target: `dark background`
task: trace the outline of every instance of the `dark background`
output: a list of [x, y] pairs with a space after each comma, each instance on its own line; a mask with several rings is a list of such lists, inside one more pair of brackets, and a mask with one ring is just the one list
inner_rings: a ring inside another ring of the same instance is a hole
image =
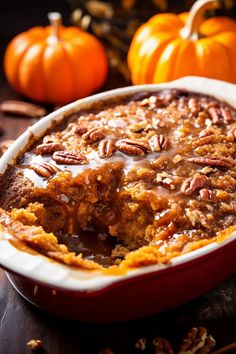
[[[115, 354], [136, 354], [134, 344], [140, 337], [146, 337], [151, 341], [156, 336], [162, 336], [170, 340], [176, 349], [188, 330], [193, 326], [206, 326], [209, 332], [213, 335], [217, 342], [217, 348], [236, 340], [236, 274], [218, 288], [183, 306], [163, 314], [130, 322], [106, 325], [92, 325], [61, 319], [45, 313], [29, 304], [14, 291], [7, 279], [4, 272], [0, 270], [0, 354], [19, 354], [30, 353], [30, 349], [26, 347], [26, 342], [32, 338], [41, 339], [46, 352], [50, 354], [94, 354], [107, 347], [111, 348]], [[2, 60], [5, 48], [10, 39], [16, 34], [36, 25], [46, 25], [48, 21], [46, 14], [50, 11], [58, 11], [62, 13], [65, 25], [70, 23], [70, 14], [72, 10], [72, 2], [60, 1], [6, 1], [1, 0], [0, 7], [0, 101], [7, 99], [17, 99], [21, 98], [8, 87], [3, 75]], [[32, 120], [5, 116], [0, 112], [0, 125], [5, 130], [1, 140], [14, 139], [30, 124], [32, 124]], [[119, 74], [111, 72], [104, 88], [111, 88], [127, 84]], [[179, 11], [187, 6], [186, 1], [172, 1], [168, 2], [172, 10]], [[153, 353], [150, 345], [149, 353]], [[143, 0], [147, 4], [148, 0]]]

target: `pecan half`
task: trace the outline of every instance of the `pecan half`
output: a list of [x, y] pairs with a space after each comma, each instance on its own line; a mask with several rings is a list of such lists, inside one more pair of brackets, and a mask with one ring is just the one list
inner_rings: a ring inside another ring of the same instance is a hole
[[36, 173], [42, 177], [48, 178], [60, 171], [60, 169], [56, 166], [50, 163], [46, 162], [41, 162], [43, 163], [35, 163], [30, 165], [31, 169], [33, 169]]
[[234, 215], [236, 215], [236, 201], [232, 201], [230, 204], [226, 203], [222, 203], [220, 206], [220, 210], [225, 213], [230, 213]]
[[98, 354], [114, 354], [112, 350], [110, 348], [106, 348], [100, 351], [99, 352]]
[[197, 175], [186, 179], [183, 183], [181, 187], [181, 192], [185, 195], [189, 195], [193, 194], [194, 191], [200, 188], [208, 182], [208, 177], [207, 177], [203, 175]]
[[165, 104], [164, 105], [164, 100], [162, 98], [155, 96], [151, 96], [148, 98], [143, 99], [140, 103], [141, 106], [148, 107], [152, 109], [155, 108], [159, 108], [164, 106]]
[[196, 157], [192, 158], [189, 158], [188, 161], [195, 164], [204, 165], [215, 166], [220, 167], [224, 167], [228, 168], [232, 165], [233, 161], [233, 159], [232, 158], [224, 157]]
[[98, 149], [98, 153], [100, 158], [112, 157], [110, 156], [112, 156], [114, 151], [115, 151], [115, 145], [113, 141], [111, 140], [104, 139], [99, 142]]
[[235, 123], [231, 125], [231, 127], [228, 132], [228, 136], [232, 136], [234, 139], [235, 141], [236, 139], [236, 124]]
[[167, 147], [167, 138], [163, 137], [165, 136], [161, 134], [155, 134], [149, 139], [149, 143], [152, 151], [154, 152], [158, 152]]
[[130, 131], [135, 133], [139, 133], [144, 130], [147, 126], [148, 124], [146, 120], [143, 120], [141, 121], [130, 125], [129, 128]]
[[178, 353], [179, 354], [195, 353], [204, 346], [207, 338], [207, 329], [203, 327], [194, 327], [188, 332], [187, 336], [183, 341], [180, 347], [180, 349]]
[[187, 216], [189, 220], [193, 227], [194, 226], [197, 224], [201, 224], [204, 228], [209, 229], [211, 228], [211, 226], [206, 218], [206, 216], [199, 210], [191, 210], [187, 208], [186, 211], [186, 216]]
[[223, 122], [226, 123], [230, 122], [232, 118], [230, 110], [227, 108], [220, 108], [221, 115], [223, 119]]
[[217, 203], [218, 199], [216, 195], [215, 191], [208, 189], [202, 189], [199, 191], [200, 199], [202, 200], [211, 202], [216, 203]]
[[87, 158], [83, 155], [79, 153], [75, 153], [67, 151], [56, 151], [52, 156], [52, 158], [55, 162], [59, 164], [72, 165], [78, 165], [87, 164], [88, 162]]
[[74, 131], [75, 133], [79, 135], [83, 135], [83, 134], [87, 133], [88, 129], [84, 126], [83, 125], [78, 123]]
[[214, 130], [211, 128], [207, 128], [203, 130], [199, 133], [199, 138], [202, 138], [207, 136], [214, 135]]
[[204, 346], [196, 353], [199, 354], [207, 354], [212, 353], [212, 350], [216, 343], [215, 339], [210, 335], [208, 336], [207, 336]]
[[174, 354], [174, 352], [170, 344], [166, 339], [159, 337], [158, 337], [153, 340], [153, 345], [155, 350], [155, 354]]
[[25, 344], [30, 347], [33, 352], [34, 352], [38, 351], [42, 349], [43, 345], [42, 341], [39, 339], [32, 339]]
[[145, 338], [141, 338], [135, 343], [135, 347], [139, 350], [142, 351], [145, 351], [147, 343], [147, 339]]
[[15, 140], [4, 140], [6, 141], [2, 141], [0, 144], [0, 157], [2, 156], [14, 141]]
[[125, 153], [130, 155], [143, 156], [149, 152], [150, 152], [150, 146], [146, 143], [142, 141], [129, 139], [121, 139], [116, 142], [116, 145], [117, 149]]
[[46, 135], [45, 137], [44, 135], [43, 142], [45, 144], [52, 143], [56, 143], [54, 142], [58, 143], [60, 142], [58, 138], [56, 136], [52, 135]]
[[14, 100], [6, 100], [8, 101], [3, 101], [0, 105], [0, 110], [5, 113], [8, 114], [33, 118], [39, 118], [45, 115], [46, 114], [46, 110], [42, 107], [37, 105], [26, 102]]
[[82, 139], [91, 143], [102, 139], [103, 137], [104, 139], [104, 131], [103, 127], [99, 127], [101, 128], [94, 128], [89, 130], [85, 133], [82, 135]]
[[55, 151], [59, 151], [62, 150], [62, 146], [60, 142], [49, 142], [47, 143], [43, 143], [37, 146], [36, 149], [35, 148], [37, 154], [45, 155], [46, 154], [51, 154], [55, 152]]
[[227, 122], [231, 121], [231, 113], [229, 109], [220, 107], [221, 108], [214, 107], [210, 107], [208, 110], [208, 112], [213, 123], [214, 124], [216, 124], [220, 123], [221, 119], [222, 119], [224, 123], [229, 123]]
[[224, 142], [226, 142], [230, 140], [228, 136], [224, 135], [207, 135], [209, 136], [202, 137], [194, 141], [192, 144], [193, 147], [197, 147], [209, 144], [214, 144]]
[[198, 100], [195, 98], [190, 98], [188, 102], [188, 107], [190, 111], [193, 115], [195, 115], [200, 112], [200, 108], [201, 110]]

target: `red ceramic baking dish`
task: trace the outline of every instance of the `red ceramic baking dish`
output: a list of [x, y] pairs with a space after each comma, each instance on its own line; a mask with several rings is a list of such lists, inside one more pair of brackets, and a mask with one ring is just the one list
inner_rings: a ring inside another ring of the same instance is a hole
[[[236, 232], [232, 233], [226, 240], [220, 243], [213, 243], [196, 250], [172, 259], [168, 265], [155, 265], [129, 270], [126, 274], [114, 275], [105, 274], [101, 271], [89, 271], [77, 269], [57, 263], [40, 254], [16, 247], [10, 234], [0, 232], [0, 265], [6, 270], [8, 278], [14, 287], [22, 296], [33, 304], [49, 312], [69, 318], [90, 322], [108, 322], [126, 320], [157, 313], [174, 307], [192, 299], [207, 291], [221, 282], [233, 273], [236, 269]], [[146, 85], [123, 88], [95, 95], [72, 103], [52, 113], [31, 127], [17, 139], [0, 160], [0, 173], [4, 172], [8, 164], [14, 164], [14, 159], [33, 136], [41, 137], [53, 121], [60, 121], [65, 113], [84, 108], [88, 108], [91, 103], [119, 96], [145, 91], [154, 91], [167, 88], [179, 88], [214, 96], [236, 107], [236, 86], [225, 82], [196, 77], [187, 77], [169, 83], [157, 85]]]

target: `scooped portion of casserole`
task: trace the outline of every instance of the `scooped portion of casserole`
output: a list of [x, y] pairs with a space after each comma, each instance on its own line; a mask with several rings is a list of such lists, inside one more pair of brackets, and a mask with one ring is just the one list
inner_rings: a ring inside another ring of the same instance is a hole
[[88, 269], [96, 269], [106, 267], [130, 268], [165, 262], [176, 256], [229, 236], [236, 227], [236, 111], [227, 104], [212, 97], [181, 90], [172, 89], [155, 92], [145, 92], [125, 97], [118, 97], [94, 104], [86, 110], [76, 112], [64, 118], [62, 123], [52, 127], [41, 140], [32, 139], [31, 146], [19, 156], [14, 166], [9, 166], [4, 175], [0, 179], [0, 220], [1, 228], [39, 252], [63, 263]]

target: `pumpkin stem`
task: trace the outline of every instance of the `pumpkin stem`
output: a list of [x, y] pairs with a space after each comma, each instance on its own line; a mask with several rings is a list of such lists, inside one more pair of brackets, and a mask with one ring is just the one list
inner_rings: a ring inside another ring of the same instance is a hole
[[186, 24], [184, 28], [182, 29], [181, 34], [182, 38], [195, 40], [198, 39], [199, 35], [198, 31], [202, 18], [203, 15], [206, 10], [218, 8], [219, 6], [219, 1], [217, 0], [197, 0], [193, 5], [191, 9], [190, 10]]
[[48, 14], [48, 19], [49, 19], [52, 30], [52, 33], [50, 38], [52, 41], [52, 42], [56, 43], [60, 40], [59, 35], [59, 29], [61, 25], [62, 21], [61, 14], [58, 12], [51, 12], [49, 13]]

